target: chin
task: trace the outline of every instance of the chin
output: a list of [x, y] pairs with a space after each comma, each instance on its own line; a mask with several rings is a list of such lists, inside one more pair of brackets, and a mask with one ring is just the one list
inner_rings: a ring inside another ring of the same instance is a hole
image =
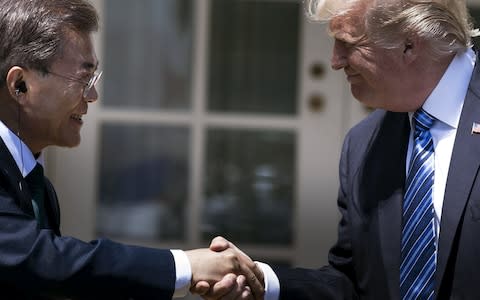
[[78, 141], [73, 142], [67, 147], [71, 148], [79, 146], [81, 141], [80, 140], [79, 138]]
[[77, 139], [72, 139], [72, 137], [68, 138], [70, 139], [66, 139], [61, 142], [57, 144], [57, 146], [69, 148], [77, 147], [80, 143], [81, 140], [79, 136]]
[[385, 101], [377, 99], [377, 97], [371, 93], [366, 92], [360, 89], [352, 89], [351, 91], [354, 98], [364, 105], [370, 108], [374, 109], [381, 108], [385, 108]]
[[367, 93], [360, 87], [356, 85], [351, 85], [351, 93], [355, 99], [357, 99], [359, 102], [364, 103], [368, 102], [369, 96], [368, 98], [368, 93]]
[[366, 106], [371, 107], [373, 106], [372, 99], [364, 96], [359, 96], [352, 93], [353, 96], [357, 101]]

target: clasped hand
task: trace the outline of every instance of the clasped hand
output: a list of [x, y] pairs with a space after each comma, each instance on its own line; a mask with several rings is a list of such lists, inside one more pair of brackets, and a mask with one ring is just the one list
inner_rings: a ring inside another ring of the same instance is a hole
[[207, 300], [232, 300], [236, 299], [247, 300], [259, 300], [263, 299], [264, 293], [264, 275], [258, 265], [232, 243], [221, 237], [213, 239], [209, 249], [200, 249], [185, 251], [190, 261], [192, 272], [192, 279], [190, 291], [194, 294], [199, 294], [203, 298]]

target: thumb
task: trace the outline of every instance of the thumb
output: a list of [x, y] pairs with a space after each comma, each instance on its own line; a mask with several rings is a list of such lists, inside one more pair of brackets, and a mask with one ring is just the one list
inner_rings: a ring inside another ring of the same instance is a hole
[[203, 295], [207, 293], [209, 291], [210, 287], [209, 283], [205, 281], [199, 281], [199, 282], [190, 288], [190, 292], [193, 294]]
[[210, 250], [217, 252], [223, 251], [229, 248], [230, 244], [229, 241], [224, 238], [220, 236], [218, 236], [213, 239], [210, 245]]

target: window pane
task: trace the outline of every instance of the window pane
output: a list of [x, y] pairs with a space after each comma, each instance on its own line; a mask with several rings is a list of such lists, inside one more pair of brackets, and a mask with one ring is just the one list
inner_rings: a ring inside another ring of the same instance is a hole
[[144, 0], [140, 1], [122, 0], [105, 0], [105, 39], [104, 72], [104, 95], [102, 103], [107, 106], [189, 110], [190, 106], [191, 81], [192, 19], [192, 0]]
[[292, 115], [296, 114], [298, 47], [298, 41], [300, 6], [298, 2], [266, 1], [225, 0], [213, 0], [212, 5], [209, 80], [208, 107], [210, 111], [233, 112], [243, 112], [287, 114]]
[[169, 238], [179, 240], [183, 239], [186, 224], [185, 215], [185, 208], [187, 201], [189, 154], [189, 130], [185, 128], [150, 126], [146, 125], [128, 125], [104, 124], [101, 129], [100, 170], [97, 224], [98, 234], [119, 237], [129, 237], [152, 240]]
[[206, 167], [205, 176], [205, 205], [202, 219], [203, 223], [201, 228], [204, 240], [208, 241], [216, 235], [221, 235], [238, 242], [291, 245], [292, 239], [292, 209], [294, 201], [295, 163], [295, 137], [292, 132], [278, 131], [260, 131], [217, 129], [208, 130]]
[[474, 28], [478, 28], [480, 24], [480, 7], [476, 6], [472, 6], [468, 8], [473, 20]]

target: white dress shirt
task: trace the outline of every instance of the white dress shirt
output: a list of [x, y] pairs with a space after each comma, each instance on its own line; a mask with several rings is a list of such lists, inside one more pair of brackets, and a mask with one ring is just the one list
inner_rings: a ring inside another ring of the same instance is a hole
[[[438, 243], [440, 221], [446, 184], [452, 152], [458, 125], [464, 101], [475, 63], [475, 54], [470, 48], [468, 51], [456, 55], [452, 61], [438, 84], [431, 94], [426, 100], [422, 106], [424, 110], [437, 119], [430, 131], [434, 146], [434, 157], [435, 163], [433, 193], [433, 198], [435, 213], [436, 239]], [[406, 172], [407, 172], [410, 162], [413, 145], [413, 138], [414, 130], [411, 121], [411, 128], [407, 155]], [[412, 120], [413, 113], [409, 113], [410, 120]]]
[[[452, 61], [439, 82], [422, 106], [425, 111], [438, 119], [430, 130], [434, 145], [435, 172], [433, 190], [433, 199], [435, 212], [436, 234], [436, 238], [438, 242], [439, 227], [445, 189], [452, 152], [458, 125], [464, 101], [475, 63], [476, 58], [473, 50], [469, 49], [467, 51], [457, 54]], [[270, 287], [266, 292], [265, 299], [270, 300], [278, 300], [280, 287], [278, 278], [268, 265], [261, 264], [262, 270], [264, 271], [266, 284]], [[409, 140], [406, 167], [405, 171], [407, 172], [413, 147], [413, 130], [411, 130]], [[411, 121], [413, 115], [413, 111], [409, 116]]]
[[[15, 134], [0, 120], [0, 136], [8, 149], [10, 153], [13, 157], [19, 169], [24, 177], [30, 173], [36, 165], [37, 161], [33, 154], [27, 146], [23, 143], [19, 137]], [[43, 166], [43, 160], [40, 155], [38, 160]]]

